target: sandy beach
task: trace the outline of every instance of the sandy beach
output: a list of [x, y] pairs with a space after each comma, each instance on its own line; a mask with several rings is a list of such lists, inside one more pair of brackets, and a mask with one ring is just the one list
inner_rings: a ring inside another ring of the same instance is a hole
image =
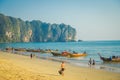
[[76, 66], [66, 63], [65, 64], [65, 70], [64, 74], [66, 75], [62, 76], [58, 74], [58, 70], [60, 69], [60, 64], [62, 63], [49, 60], [45, 60], [36, 58], [35, 57], [31, 59], [29, 56], [25, 56], [16, 54], [12, 54], [7, 52], [1, 52], [0, 50], [0, 80], [120, 80], [120, 73], [109, 72], [107, 71], [101, 70], [90, 68], [85, 68]]

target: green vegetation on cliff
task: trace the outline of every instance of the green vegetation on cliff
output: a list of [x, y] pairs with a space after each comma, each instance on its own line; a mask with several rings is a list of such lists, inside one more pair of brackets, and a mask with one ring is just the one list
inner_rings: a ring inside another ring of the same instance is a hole
[[76, 30], [69, 25], [66, 25], [62, 23], [63, 24], [53, 24], [42, 22], [38, 20], [28, 21], [24, 21], [19, 18], [15, 18], [8, 16], [6, 16], [2, 14], [0, 14], [0, 42], [62, 42], [71, 41], [75, 41], [76, 31]]

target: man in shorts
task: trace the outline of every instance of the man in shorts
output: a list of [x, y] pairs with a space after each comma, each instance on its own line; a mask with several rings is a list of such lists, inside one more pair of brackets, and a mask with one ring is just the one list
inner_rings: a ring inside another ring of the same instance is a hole
[[61, 64], [61, 69], [58, 71], [60, 75], [64, 76], [65, 64], [63, 60]]

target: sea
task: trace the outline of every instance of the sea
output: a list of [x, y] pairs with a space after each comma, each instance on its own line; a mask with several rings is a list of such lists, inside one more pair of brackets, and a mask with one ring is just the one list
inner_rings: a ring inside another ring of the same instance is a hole
[[33, 52], [35, 53], [31, 52], [20, 52], [18, 53], [23, 54], [29, 56], [31, 53], [36, 55], [39, 58], [52, 60], [57, 61], [64, 61], [77, 66], [86, 67], [92, 67], [88, 65], [89, 60], [91, 57], [92, 61], [94, 59], [96, 64], [95, 66], [91, 66], [97, 69], [103, 69], [109, 71], [115, 72], [119, 72], [120, 74], [120, 62], [110, 63], [112, 62], [103, 62], [100, 58], [98, 54], [98, 53], [102, 54], [100, 55], [104, 57], [119, 56], [120, 58], [120, 41], [82, 41], [80, 42], [34, 42], [22, 43], [24, 42], [16, 43], [0, 43], [0, 50], [6, 51], [5, 50], [5, 48], [10, 48], [8, 47], [17, 48], [36, 49], [42, 49], [46, 50], [44, 49], [58, 50], [60, 52], [67, 51], [72, 52], [74, 51], [80, 53], [86, 52], [88, 55], [84, 57], [73, 58], [65, 57], [59, 57], [61, 56], [57, 57], [54, 56], [50, 53], [39, 53]]

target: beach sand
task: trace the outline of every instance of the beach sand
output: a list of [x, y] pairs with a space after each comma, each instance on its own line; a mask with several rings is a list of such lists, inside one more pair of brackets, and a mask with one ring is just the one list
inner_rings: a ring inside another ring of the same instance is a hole
[[0, 80], [120, 80], [120, 73], [109, 72], [107, 71], [96, 69], [91, 68], [87, 68], [76, 66], [66, 63], [65, 64], [65, 69], [66, 67], [64, 74], [66, 75], [62, 76], [58, 74], [58, 70], [60, 69], [60, 64], [62, 63], [49, 60], [45, 60], [36, 58], [35, 57], [31, 59], [29, 56], [25, 56], [16, 54], [12, 54], [7, 52], [1, 52], [0, 50]]

